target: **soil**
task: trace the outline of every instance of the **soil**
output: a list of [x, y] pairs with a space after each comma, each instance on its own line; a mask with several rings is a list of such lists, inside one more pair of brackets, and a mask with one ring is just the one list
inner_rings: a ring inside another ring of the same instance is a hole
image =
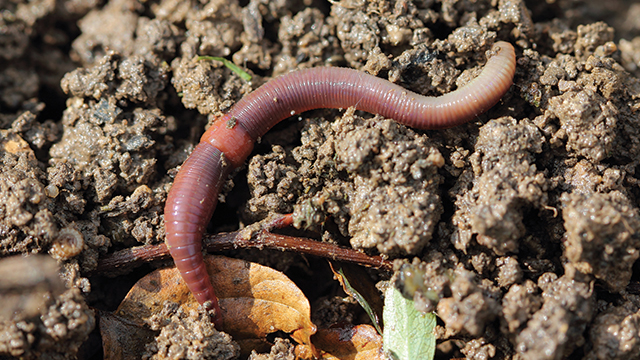
[[[422, 94], [438, 96], [464, 85], [480, 72], [493, 42], [507, 40], [516, 47], [518, 65], [513, 85], [500, 103], [468, 124], [443, 131], [420, 131], [354, 109], [310, 111], [283, 122], [261, 139], [245, 167], [231, 179], [208, 232], [238, 229], [274, 213], [294, 212], [296, 226], [323, 241], [331, 241], [395, 260], [393, 280], [423, 310], [438, 313], [438, 359], [640, 359], [640, 267], [634, 266], [640, 254], [639, 179], [640, 167], [640, 3], [629, 1], [420, 0], [328, 1], [67, 0], [0, 1], [0, 254], [0, 296], [7, 307], [0, 312], [0, 358], [92, 359], [102, 357], [96, 310], [113, 311], [133, 282], [158, 263], [124, 275], [114, 269], [113, 278], [89, 275], [100, 257], [120, 249], [163, 242], [163, 205], [175, 174], [207, 126], [242, 97], [271, 78], [294, 69], [322, 66], [348, 66], [380, 76]], [[232, 254], [287, 271], [322, 312], [319, 323], [335, 321], [362, 322], [357, 307], [344, 305], [325, 264], [299, 256], [236, 251]], [[159, 333], [144, 356], [158, 358], [197, 351], [182, 342], [185, 331], [203, 335], [200, 345], [212, 358], [232, 358], [238, 351], [230, 338], [204, 323], [208, 319], [169, 308], [154, 324]], [[270, 352], [250, 355], [256, 359], [293, 359], [291, 342], [278, 339]], [[219, 62], [197, 60], [200, 55], [226, 57], [254, 76], [247, 82]], [[379, 281], [391, 274], [369, 271]], [[44, 254], [37, 257], [12, 257], [19, 254]], [[58, 265], [63, 279], [51, 275]]]

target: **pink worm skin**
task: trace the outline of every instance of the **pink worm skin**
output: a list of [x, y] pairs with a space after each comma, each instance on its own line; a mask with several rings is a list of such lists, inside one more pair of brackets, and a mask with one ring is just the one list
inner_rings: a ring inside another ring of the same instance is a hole
[[377, 77], [353, 69], [322, 67], [296, 71], [273, 79], [242, 99], [226, 114], [215, 121], [202, 137], [201, 141], [181, 168], [169, 193], [165, 208], [166, 243], [177, 267], [190, 290], [198, 302], [215, 310], [214, 321], [218, 329], [222, 325], [221, 312], [203, 260], [201, 245], [202, 235], [216, 207], [219, 191], [232, 169], [242, 165], [252, 150], [254, 142], [280, 121], [297, 113], [320, 108], [346, 108], [353, 106], [360, 110], [390, 118], [408, 126], [421, 129], [438, 129], [452, 127], [467, 122], [496, 104], [511, 86], [516, 64], [514, 48], [510, 43], [498, 42], [492, 48], [495, 55], [489, 59], [480, 75], [465, 86], [453, 92], [437, 97], [428, 97], [417, 94]]

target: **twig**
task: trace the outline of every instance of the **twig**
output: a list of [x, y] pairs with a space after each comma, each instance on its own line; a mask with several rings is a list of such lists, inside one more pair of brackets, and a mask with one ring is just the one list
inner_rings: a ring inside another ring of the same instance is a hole
[[[332, 260], [348, 262], [364, 266], [391, 270], [392, 266], [391, 262], [379, 256], [370, 256], [362, 252], [333, 244], [320, 242], [307, 238], [276, 234], [264, 229], [260, 229], [249, 234], [244, 230], [226, 233], [213, 234], [204, 234], [203, 247], [210, 253], [239, 248], [258, 248], [275, 249], [283, 251], [293, 251], [303, 254], [328, 258]], [[148, 245], [121, 250], [105, 256], [99, 259], [97, 267], [91, 274], [101, 274], [126, 272], [149, 262], [166, 259], [170, 257], [165, 243], [157, 245]], [[287, 223], [286, 217], [281, 222], [276, 221], [267, 226], [278, 228]]]

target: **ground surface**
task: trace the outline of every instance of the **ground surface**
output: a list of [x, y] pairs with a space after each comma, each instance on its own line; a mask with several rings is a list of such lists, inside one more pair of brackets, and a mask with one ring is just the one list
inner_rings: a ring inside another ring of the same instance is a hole
[[[294, 69], [327, 65], [351, 67], [377, 75], [420, 93], [436, 96], [462, 86], [481, 71], [486, 52], [496, 40], [510, 41], [516, 47], [518, 66], [513, 87], [493, 109], [466, 125], [444, 131], [417, 131], [376, 116], [352, 111], [318, 110], [286, 121], [264, 137], [215, 214], [209, 232], [237, 229], [275, 213], [295, 212], [296, 222], [322, 239], [395, 258], [400, 284], [422, 309], [438, 311], [439, 357], [481, 359], [640, 359], [640, 297], [634, 287], [640, 280], [640, 268], [634, 266], [640, 252], [639, 181], [640, 165], [640, 3], [629, 1], [521, 1], [515, 0], [325, 1], [131, 0], [0, 0], [0, 252], [0, 256], [33, 253], [51, 254], [18, 272], [18, 265], [0, 268], [3, 279], [20, 274], [20, 284], [3, 285], [5, 300], [13, 294], [36, 299], [0, 314], [0, 355], [33, 358], [94, 358], [101, 353], [93, 308], [112, 311], [141, 272], [113, 278], [87, 277], [101, 256], [121, 248], [163, 242], [163, 205], [178, 166], [185, 160], [207, 125], [244, 95], [272, 77]], [[283, 270], [296, 279], [324, 320], [361, 320], [338, 296], [323, 262], [297, 256], [239, 252], [234, 254]], [[175, 311], [148, 356], [194, 326], [222, 340], [210, 353], [225, 359], [230, 339]], [[255, 75], [250, 83], [243, 80], [219, 63], [195, 60], [198, 55], [224, 56]], [[289, 345], [279, 340], [270, 354], [254, 358], [291, 358]], [[64, 285], [49, 274], [51, 256], [63, 267]]]

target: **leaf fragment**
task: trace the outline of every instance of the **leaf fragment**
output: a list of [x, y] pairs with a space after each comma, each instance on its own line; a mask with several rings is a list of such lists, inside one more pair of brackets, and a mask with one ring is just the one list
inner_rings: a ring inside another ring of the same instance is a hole
[[322, 359], [328, 360], [332, 359], [347, 360], [384, 360], [386, 357], [382, 349], [382, 338], [375, 328], [369, 325], [366, 324], [362, 325], [348, 325], [344, 327], [334, 327], [327, 329], [321, 329], [313, 337], [313, 342], [316, 347], [322, 351]]
[[[205, 262], [214, 287], [219, 298], [222, 310], [223, 330], [228, 333], [243, 346], [243, 343], [255, 345], [258, 341], [266, 344], [266, 335], [280, 330], [291, 335], [297, 342], [312, 346], [310, 338], [317, 329], [310, 319], [310, 305], [302, 291], [282, 273], [267, 267], [246, 261], [218, 256], [205, 256]], [[117, 309], [116, 314], [132, 321], [144, 324], [144, 319], [160, 312], [165, 301], [169, 300], [177, 303], [187, 311], [197, 309], [198, 305], [175, 268], [155, 270], [137, 282]]]
[[145, 351], [145, 345], [151, 341], [157, 333], [146, 327], [131, 322], [121, 317], [105, 311], [99, 311], [99, 328], [102, 340], [103, 354], [103, 359], [114, 360], [118, 360], [139, 359], [141, 354]]
[[383, 339], [385, 351], [394, 359], [400, 360], [421, 359], [429, 360], [434, 358], [435, 351], [435, 339], [434, 330], [436, 323], [436, 316], [432, 313], [422, 313], [415, 309], [413, 300], [405, 298], [399, 290], [394, 286], [390, 285], [385, 292], [385, 300], [383, 313], [384, 331]]

